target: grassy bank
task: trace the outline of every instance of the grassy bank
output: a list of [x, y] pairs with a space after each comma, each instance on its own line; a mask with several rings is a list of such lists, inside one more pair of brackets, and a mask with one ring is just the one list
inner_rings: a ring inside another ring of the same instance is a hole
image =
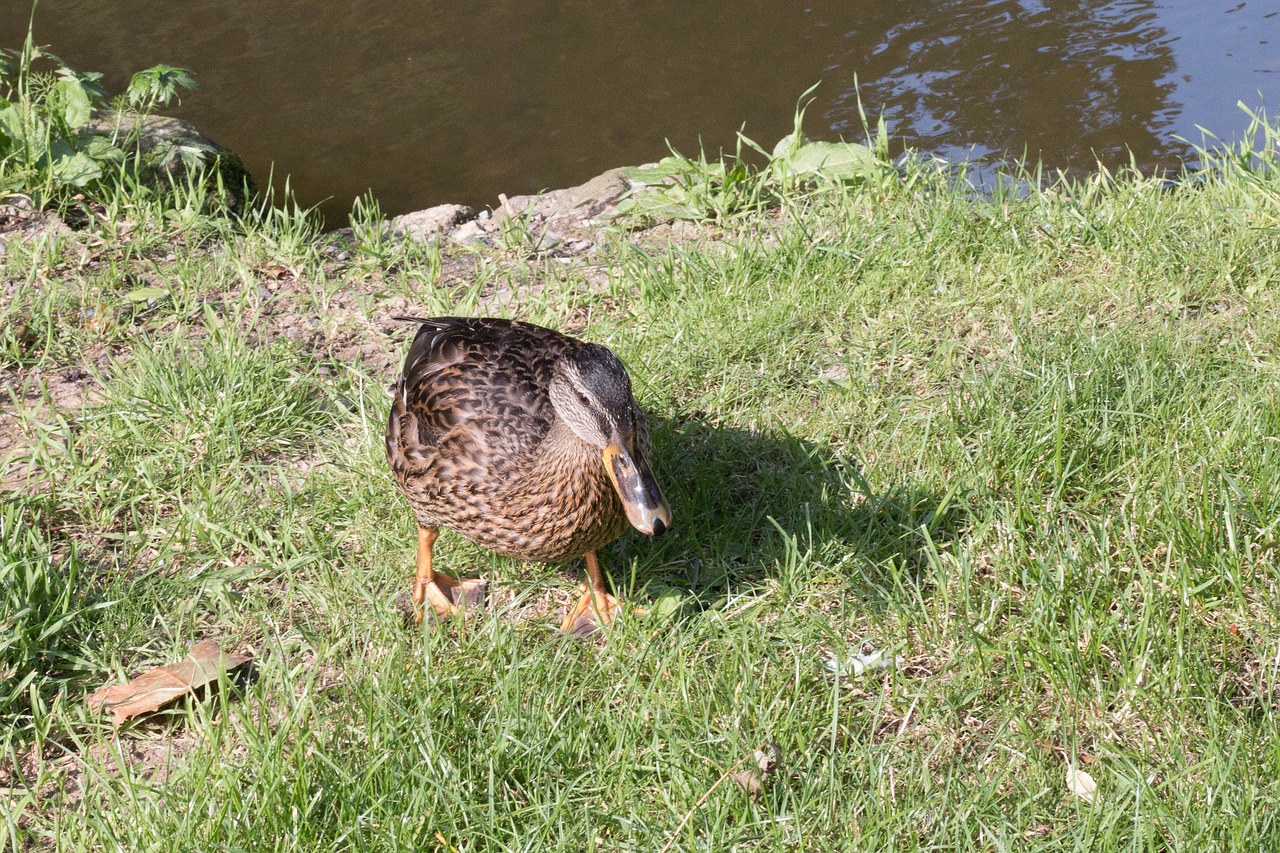
[[[122, 203], [72, 230], [6, 244], [0, 305], [0, 375], [7, 390], [0, 545], [0, 838], [9, 849], [236, 850], [505, 850], [1054, 849], [1270, 848], [1280, 840], [1280, 741], [1275, 737], [1280, 628], [1276, 535], [1280, 517], [1280, 230], [1280, 184], [1264, 164], [1225, 160], [1180, 188], [1129, 176], [978, 196], [916, 164], [899, 176], [789, 199], [782, 209], [695, 231], [611, 235], [591, 258], [566, 263], [511, 246], [473, 252], [419, 248], [357, 228], [357, 245], [332, 249], [296, 211], [232, 220], [192, 197]], [[447, 534], [436, 549], [442, 569], [494, 578], [496, 606], [459, 626], [407, 628], [397, 601], [412, 572], [414, 524], [382, 460], [388, 385], [412, 333], [391, 315], [497, 311], [610, 344], [629, 365], [655, 430], [658, 475], [674, 508], [676, 529], [658, 541], [631, 535], [603, 556], [615, 586], [651, 613], [617, 621], [603, 647], [569, 640], [555, 631], [581, 569], [501, 560]], [[195, 639], [255, 653], [252, 674], [212, 696], [115, 731], [83, 701], [98, 686], [182, 657]], [[757, 799], [718, 779], [765, 740], [780, 746], [786, 764]], [[880, 649], [898, 665], [853, 675], [852, 657]], [[1097, 785], [1092, 802], [1068, 790], [1068, 769], [1087, 772]]]

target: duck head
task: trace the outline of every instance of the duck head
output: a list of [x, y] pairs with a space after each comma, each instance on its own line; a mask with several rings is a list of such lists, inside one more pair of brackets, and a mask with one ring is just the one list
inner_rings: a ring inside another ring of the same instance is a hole
[[556, 363], [549, 386], [549, 395], [556, 413], [575, 435], [601, 453], [605, 469], [620, 499], [631, 526], [648, 535], [660, 535], [672, 525], [671, 510], [652, 473], [649, 456], [651, 451], [645, 419], [633, 397], [629, 376], [622, 362], [606, 346], [587, 344], [562, 358]]

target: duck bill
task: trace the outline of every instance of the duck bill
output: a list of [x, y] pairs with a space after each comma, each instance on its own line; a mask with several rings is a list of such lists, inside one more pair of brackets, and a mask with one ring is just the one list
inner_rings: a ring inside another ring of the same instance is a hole
[[619, 442], [613, 441], [604, 448], [603, 455], [606, 470], [621, 500], [627, 517], [632, 526], [646, 535], [659, 535], [670, 527], [672, 519], [671, 510], [660, 490], [647, 463], [637, 457]]

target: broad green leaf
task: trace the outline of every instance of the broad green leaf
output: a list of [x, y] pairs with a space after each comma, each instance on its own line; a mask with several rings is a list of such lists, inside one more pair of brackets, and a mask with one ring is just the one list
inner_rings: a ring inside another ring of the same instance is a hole
[[52, 101], [62, 112], [67, 125], [73, 130], [81, 127], [89, 121], [92, 108], [105, 100], [107, 93], [99, 82], [102, 76], [101, 72], [91, 72], [79, 73], [65, 67], [58, 70]]
[[160, 64], [134, 74], [126, 90], [126, 96], [131, 105], [138, 106], [149, 102], [167, 104], [176, 97], [181, 89], [194, 90], [200, 88], [188, 69]]
[[6, 101], [0, 100], [0, 135], [14, 144], [18, 143], [22, 136], [21, 116], [17, 108]]
[[102, 177], [102, 170], [98, 163], [83, 152], [77, 152], [54, 159], [50, 172], [60, 182], [81, 188]]
[[770, 157], [775, 160], [787, 157], [789, 155], [805, 141], [802, 132], [797, 131], [782, 137], [775, 145]]
[[166, 297], [169, 292], [165, 289], [151, 286], [147, 286], [132, 290], [124, 295], [124, 299], [133, 303], [139, 303], [154, 299], [158, 299]]
[[876, 168], [876, 160], [872, 151], [866, 146], [848, 143], [808, 142], [801, 146], [784, 159], [785, 166], [795, 173], [820, 175], [835, 180], [848, 180], [871, 175]]
[[668, 178], [679, 177], [685, 177], [691, 170], [692, 164], [670, 157], [666, 157], [654, 164], [641, 167], [627, 167], [623, 171], [628, 178], [647, 183], [658, 183]]
[[79, 80], [63, 78], [55, 84], [56, 99], [59, 105], [66, 124], [73, 129], [78, 129], [89, 121], [92, 109], [92, 104], [89, 94]]
[[116, 165], [123, 163], [126, 157], [125, 152], [113, 144], [108, 137], [100, 135], [93, 135], [81, 149], [85, 154], [100, 163], [109, 163]]

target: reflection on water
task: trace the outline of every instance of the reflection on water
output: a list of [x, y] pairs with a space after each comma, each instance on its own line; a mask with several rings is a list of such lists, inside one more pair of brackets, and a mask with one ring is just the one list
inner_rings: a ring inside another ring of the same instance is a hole
[[[219, 0], [42, 0], [35, 35], [78, 69], [103, 71], [117, 88], [129, 72], [161, 61], [193, 68], [203, 86], [176, 111], [240, 154], [262, 182], [274, 162], [277, 180], [287, 173], [303, 203], [320, 203], [331, 220], [341, 220], [358, 194], [371, 188], [388, 214], [450, 201], [491, 206], [498, 192], [521, 193], [577, 183], [611, 166], [655, 160], [666, 152], [665, 139], [684, 152], [732, 146], [738, 127], [768, 147], [789, 130], [797, 96], [822, 79], [807, 125], [813, 136], [860, 138], [855, 73], [863, 102], [873, 116], [883, 107], [890, 128], [903, 143], [952, 158], [999, 153], [1039, 155], [1049, 167], [1120, 165], [1132, 155], [1145, 169], [1174, 164], [1188, 151], [1175, 135], [1198, 141], [1197, 123], [1229, 136], [1245, 124], [1235, 102], [1275, 101], [1280, 58], [1280, 19], [1272, 4], [1228, 0], [883, 0], [876, 4], [816, 0], [805, 5], [749, 0], [711, 0], [697, 5], [659, 0], [610, 4], [496, 0], [492, 4], [295, 0], [229, 5]], [[0, 44], [17, 46], [26, 30], [25, 15], [0, 15]]]
[[[836, 66], [862, 68], [864, 101], [889, 105], [887, 116], [898, 128], [907, 128], [925, 149], [949, 151], [971, 146], [975, 153], [1041, 151], [1055, 164], [1086, 159], [1094, 151], [1106, 161], [1117, 162], [1127, 146], [1143, 164], [1169, 163], [1180, 150], [1167, 135], [1178, 106], [1172, 102], [1174, 62], [1172, 39], [1149, 0], [1055, 2], [1000, 0], [985, 2], [913, 2], [907, 14], [858, 23], [866, 38], [853, 40], [875, 45], [867, 52], [856, 49], [837, 58]], [[850, 114], [853, 92], [846, 92], [836, 101]], [[834, 122], [837, 131], [855, 131], [847, 119]]]

